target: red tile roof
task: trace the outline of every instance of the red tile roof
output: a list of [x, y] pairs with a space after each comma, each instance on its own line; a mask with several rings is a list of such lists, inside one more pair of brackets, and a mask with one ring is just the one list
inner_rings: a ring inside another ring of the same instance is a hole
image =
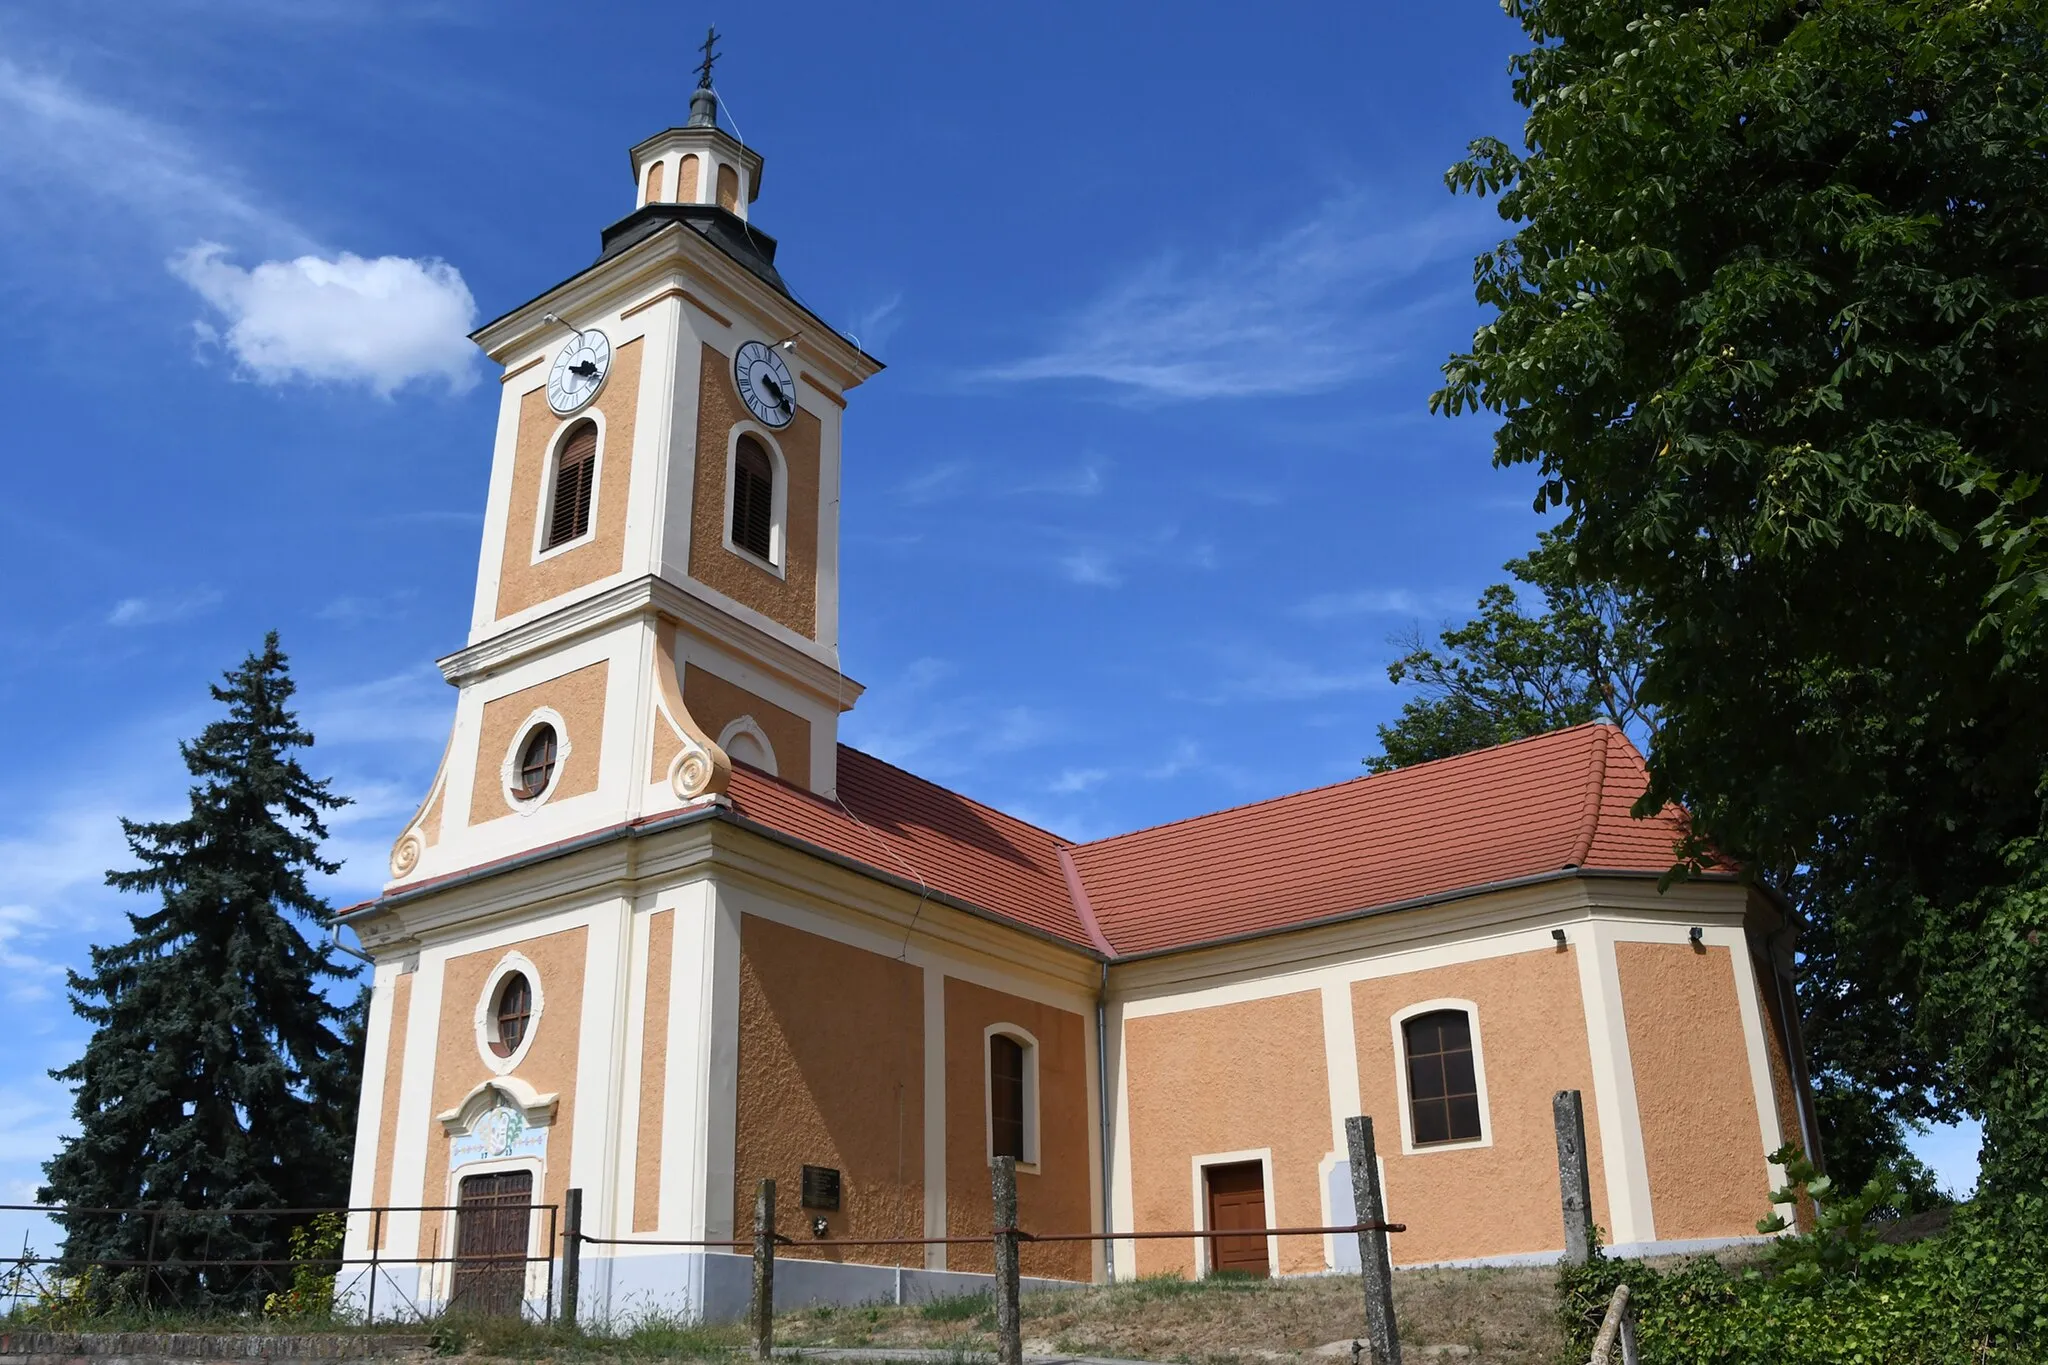
[[1119, 955], [1141, 954], [1284, 929], [1397, 904], [1580, 867], [1659, 873], [1671, 866], [1680, 825], [1675, 814], [1637, 822], [1627, 812], [1647, 783], [1642, 761], [1620, 730], [1597, 723], [1085, 844], [1072, 851], [1096, 918]]
[[1671, 866], [1683, 819], [1675, 810], [1639, 822], [1628, 811], [1647, 783], [1642, 759], [1618, 728], [1594, 724], [1078, 845], [841, 745], [838, 789], [845, 806], [737, 765], [729, 793], [742, 817], [1088, 950], [1111, 956], [1145, 954], [1268, 932], [1577, 867], [1657, 875]]
[[1077, 946], [1092, 946], [1067, 891], [1058, 856], [1066, 840], [842, 744], [838, 750], [838, 802], [735, 763], [728, 793], [739, 815], [910, 883], [929, 886], [932, 890]]

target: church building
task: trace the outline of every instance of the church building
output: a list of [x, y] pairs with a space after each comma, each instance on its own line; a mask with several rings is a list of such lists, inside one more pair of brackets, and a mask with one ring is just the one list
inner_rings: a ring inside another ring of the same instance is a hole
[[[1021, 1227], [1043, 1233], [1191, 1231], [1185, 1238], [1025, 1245], [1024, 1274], [1051, 1282], [1234, 1270], [1285, 1276], [1356, 1266], [1352, 1238], [1195, 1233], [1350, 1223], [1345, 1118], [1373, 1119], [1396, 1266], [1553, 1260], [1563, 1248], [1551, 1099], [1583, 1092], [1594, 1220], [1625, 1254], [1704, 1248], [1757, 1236], [1783, 1142], [1813, 1144], [1783, 912], [1730, 874], [1659, 886], [1682, 828], [1679, 814], [1632, 818], [1646, 770], [1623, 733], [1597, 724], [1083, 844], [1040, 829], [838, 742], [839, 720], [863, 695], [838, 660], [842, 432], [858, 387], [883, 366], [795, 299], [753, 217], [764, 159], [725, 130], [706, 87], [686, 121], [632, 147], [633, 209], [603, 232], [596, 262], [474, 333], [503, 377], [469, 640], [439, 664], [459, 701], [440, 769], [392, 848], [384, 892], [343, 915], [376, 963], [351, 1201], [348, 1259], [378, 1262], [377, 1313], [411, 1313], [496, 1282], [512, 1302], [541, 1303], [566, 1191], [581, 1190], [585, 1319], [655, 1310], [726, 1318], [746, 1303], [745, 1254], [669, 1243], [750, 1237], [756, 1182], [777, 1179], [783, 1305], [958, 1293], [991, 1267], [987, 1245], [814, 1246], [842, 1239], [986, 1236], [993, 1155], [1018, 1159]], [[508, 1287], [490, 1255], [537, 1258]]]

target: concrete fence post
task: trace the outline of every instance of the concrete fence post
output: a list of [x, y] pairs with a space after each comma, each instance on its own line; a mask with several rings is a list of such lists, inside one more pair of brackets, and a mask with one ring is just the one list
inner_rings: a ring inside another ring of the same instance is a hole
[[997, 1339], [997, 1365], [1023, 1365], [1020, 1293], [1020, 1250], [1017, 1226], [1018, 1213], [1015, 1157], [998, 1155], [992, 1162], [994, 1285]]
[[[1392, 1296], [1392, 1277], [1388, 1235], [1383, 1228], [1357, 1233], [1365, 1303], [1367, 1342], [1371, 1349], [1373, 1365], [1401, 1365], [1401, 1354]], [[1353, 1115], [1345, 1123], [1356, 1224], [1379, 1224], [1385, 1221], [1384, 1203], [1378, 1173], [1371, 1118]]]
[[758, 1182], [755, 1212], [755, 1230], [753, 1248], [753, 1288], [750, 1308], [753, 1354], [757, 1360], [770, 1360], [773, 1350], [773, 1340], [776, 1182], [769, 1177]]
[[578, 1186], [565, 1190], [563, 1209], [562, 1258], [560, 1321], [573, 1329], [577, 1325], [579, 1306], [583, 1192]]
[[1587, 1157], [1582, 1097], [1578, 1090], [1563, 1090], [1555, 1094], [1553, 1104], [1565, 1246], [1565, 1264], [1586, 1265], [1592, 1256], [1589, 1170]]

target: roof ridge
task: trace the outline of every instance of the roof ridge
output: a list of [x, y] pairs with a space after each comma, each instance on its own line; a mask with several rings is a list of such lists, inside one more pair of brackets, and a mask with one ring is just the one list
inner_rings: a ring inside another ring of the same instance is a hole
[[1078, 846], [1076, 841], [951, 787], [920, 775], [898, 765], [842, 741], [837, 747], [894, 772], [920, 785], [940, 791], [973, 805], [982, 810], [1045, 836], [1062, 847]]
[[1120, 955], [1103, 932], [1097, 920], [1083, 880], [1069, 848], [1062, 847], [1056, 851], [1072, 907], [1082, 927], [1092, 942], [1107, 958], [1114, 959]]
[[1098, 839], [1072, 843], [1073, 848], [1089, 849], [1138, 835], [1171, 828], [1261, 806], [1415, 772], [1440, 765], [1470, 760], [1482, 755], [1548, 740], [1588, 727], [1615, 729], [1610, 721], [1594, 720], [1484, 747], [1396, 768], [1382, 773], [1368, 773], [1313, 787], [1282, 793], [1128, 830]]
[[1573, 851], [1564, 867], [1575, 868], [1584, 866], [1598, 831], [1603, 804], [1609, 742], [1609, 728], [1596, 722], [1589, 757], [1586, 787], [1583, 801], [1580, 826]]

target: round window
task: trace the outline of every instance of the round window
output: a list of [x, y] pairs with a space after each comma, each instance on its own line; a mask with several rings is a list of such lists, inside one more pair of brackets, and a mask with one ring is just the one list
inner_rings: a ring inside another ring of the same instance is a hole
[[498, 1057], [509, 1057], [517, 1051], [524, 1040], [531, 1020], [533, 996], [531, 984], [525, 974], [516, 971], [505, 978], [499, 989], [494, 1008], [494, 1026], [490, 1048]]
[[546, 791], [553, 776], [557, 761], [558, 746], [556, 733], [552, 725], [544, 723], [534, 727], [521, 748], [512, 796], [521, 801], [535, 800]]

